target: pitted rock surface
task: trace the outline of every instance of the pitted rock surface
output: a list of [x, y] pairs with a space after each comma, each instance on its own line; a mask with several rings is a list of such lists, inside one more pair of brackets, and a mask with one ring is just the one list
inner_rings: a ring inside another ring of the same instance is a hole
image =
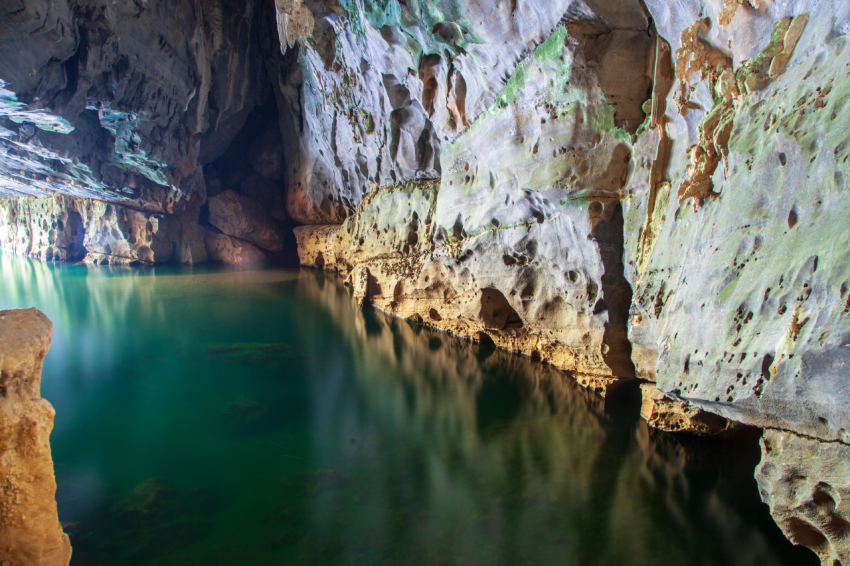
[[[850, 271], [846, 247], [833, 244], [846, 235], [848, 159], [846, 90], [850, 87], [846, 68], [850, 61], [847, 27], [850, 17], [848, 7], [817, 3], [768, 4], [757, 13], [742, 3], [725, 29], [717, 21], [717, 4], [686, 3], [694, 13], [702, 9], [709, 19], [685, 21], [656, 2], [647, 3], [661, 31], [670, 41], [672, 59], [705, 69], [686, 76], [677, 68], [673, 87], [662, 103], [666, 110], [655, 127], [643, 134], [636, 144], [639, 160], [626, 190], [626, 275], [635, 290], [628, 332], [638, 374], [654, 381], [665, 394], [735, 421], [788, 430], [827, 440], [850, 442], [849, 386], [843, 369], [848, 362]], [[683, 194], [679, 189], [707, 171], [699, 163], [708, 142], [717, 151], [716, 166], [708, 178], [712, 194]], [[719, 61], [731, 41], [733, 58]], [[716, 65], [704, 68], [701, 56]]]
[[831, 566], [850, 562], [850, 544], [846, 536], [850, 530], [850, 445], [834, 442], [823, 442], [784, 431], [766, 430], [761, 441], [762, 459], [756, 470], [762, 500], [770, 506], [772, 515], [787, 537], [795, 543], [809, 548], [819, 555], [823, 566]]

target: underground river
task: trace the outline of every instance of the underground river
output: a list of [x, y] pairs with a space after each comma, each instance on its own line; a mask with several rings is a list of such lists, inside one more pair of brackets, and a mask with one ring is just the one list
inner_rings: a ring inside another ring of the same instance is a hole
[[677, 437], [647, 429], [628, 396], [608, 404], [551, 367], [449, 337], [358, 305], [340, 281], [309, 270], [236, 271], [210, 267], [108, 268], [34, 262], [0, 253], [0, 309], [36, 306], [54, 322], [53, 344], [44, 364], [42, 394], [57, 409], [52, 441], [60, 519], [72, 538], [75, 565], [269, 565], [274, 564], [421, 565], [783, 565], [818, 564], [814, 554], [787, 541], [760, 500], [753, 470], [759, 459], [758, 430], [724, 441]]

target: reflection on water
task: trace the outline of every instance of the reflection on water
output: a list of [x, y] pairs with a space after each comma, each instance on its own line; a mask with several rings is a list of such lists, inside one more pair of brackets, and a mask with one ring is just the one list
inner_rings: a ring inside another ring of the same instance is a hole
[[142, 269], [46, 265], [0, 254], [0, 308], [37, 306], [55, 322], [54, 345], [45, 363], [43, 393], [58, 410], [52, 441], [57, 474], [59, 511], [73, 542], [75, 565], [392, 564], [606, 564], [803, 564], [812, 557], [796, 552], [782, 536], [759, 501], [752, 470], [759, 457], [756, 437], [743, 438], [733, 444], [679, 440], [647, 430], [641, 422], [605, 410], [601, 401], [549, 367], [463, 342], [357, 306], [338, 281], [309, 272], [275, 270], [243, 272], [179, 267]]

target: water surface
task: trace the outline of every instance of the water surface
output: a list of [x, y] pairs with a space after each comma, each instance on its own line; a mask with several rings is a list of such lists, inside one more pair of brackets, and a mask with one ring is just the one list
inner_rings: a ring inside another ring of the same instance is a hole
[[45, 362], [41, 393], [57, 410], [52, 442], [60, 518], [72, 538], [75, 565], [457, 565], [817, 565], [813, 553], [791, 546], [772, 521], [751, 475], [759, 457], [756, 433], [728, 442], [683, 439], [648, 430], [629, 407], [609, 406], [551, 367], [461, 341], [358, 306], [340, 282], [308, 270], [237, 271], [195, 267], [120, 268], [48, 265], [0, 253], [0, 309], [37, 306], [54, 322], [53, 346]]

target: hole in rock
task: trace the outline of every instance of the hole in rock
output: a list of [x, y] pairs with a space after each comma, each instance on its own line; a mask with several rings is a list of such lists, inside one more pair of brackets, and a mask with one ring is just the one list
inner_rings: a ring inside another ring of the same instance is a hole
[[495, 342], [493, 340], [490, 335], [485, 332], [478, 332], [477, 337], [480, 346], [488, 348], [496, 348]]
[[787, 221], [789, 229], [793, 229], [796, 224], [797, 224], [798, 220], [798, 214], [796, 208], [792, 208], [789, 213]]
[[816, 551], [824, 547], [828, 542], [827, 538], [813, 525], [802, 519], [794, 517], [788, 520], [786, 524], [786, 529], [792, 541]]
[[771, 378], [770, 372], [770, 368], [774, 360], [774, 356], [770, 354], [766, 354], [763, 358], [761, 370], [762, 376], [765, 380], [770, 380]]
[[498, 330], [515, 329], [522, 328], [523, 324], [522, 320], [503, 294], [499, 290], [490, 288], [482, 289], [480, 300], [481, 306], [479, 317], [483, 322], [486, 328]]

